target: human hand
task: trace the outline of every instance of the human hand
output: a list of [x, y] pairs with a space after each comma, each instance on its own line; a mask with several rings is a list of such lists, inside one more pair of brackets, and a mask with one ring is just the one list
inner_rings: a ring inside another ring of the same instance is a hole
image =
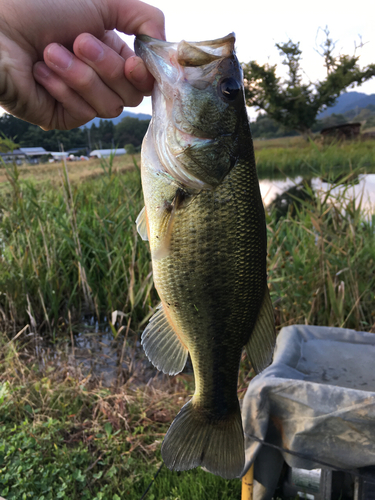
[[0, 4], [0, 105], [13, 115], [40, 126], [44, 129], [70, 129], [82, 125], [95, 117], [108, 118], [119, 116], [124, 106], [137, 106], [142, 100], [144, 95], [150, 94], [153, 86], [153, 79], [143, 63], [113, 30], [115, 28], [128, 34], [146, 34], [156, 38], [165, 39], [164, 28], [164, 17], [161, 11], [138, 0], [67, 0], [63, 2], [47, 0], [6, 0]]

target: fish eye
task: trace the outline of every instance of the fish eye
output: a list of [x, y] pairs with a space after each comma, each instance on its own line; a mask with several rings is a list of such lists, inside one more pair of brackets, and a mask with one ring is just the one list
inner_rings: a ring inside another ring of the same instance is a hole
[[219, 90], [222, 95], [226, 100], [231, 101], [235, 100], [240, 90], [241, 86], [238, 81], [233, 78], [229, 77], [230, 78], [225, 78], [218, 84]]

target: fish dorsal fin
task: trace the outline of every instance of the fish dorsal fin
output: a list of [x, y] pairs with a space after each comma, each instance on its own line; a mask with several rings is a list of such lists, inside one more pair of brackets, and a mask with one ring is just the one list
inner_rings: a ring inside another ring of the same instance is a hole
[[152, 317], [149, 323], [143, 333], [141, 339], [144, 350], [148, 358], [155, 367], [162, 372], [170, 375], [174, 375], [182, 371], [187, 361], [188, 349], [182, 343], [170, 324], [164, 311], [163, 305], [161, 303], [157, 311]]
[[264, 369], [272, 362], [272, 358], [276, 337], [274, 322], [274, 313], [272, 304], [268, 289], [266, 285], [263, 301], [257, 317], [256, 323], [249, 340], [245, 346], [246, 352], [256, 373], [260, 373]]
[[139, 214], [136, 220], [136, 225], [138, 234], [141, 236], [142, 240], [147, 241], [148, 241], [147, 223], [147, 219], [146, 208], [145, 205]]

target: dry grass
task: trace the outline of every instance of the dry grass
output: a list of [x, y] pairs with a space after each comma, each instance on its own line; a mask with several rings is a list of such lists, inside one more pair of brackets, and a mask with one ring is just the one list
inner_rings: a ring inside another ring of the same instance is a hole
[[[20, 181], [32, 181], [37, 184], [42, 183], [49, 182], [53, 185], [61, 186], [59, 171], [63, 171], [63, 162], [57, 162], [35, 165], [22, 165], [18, 167]], [[100, 159], [92, 159], [85, 161], [67, 162], [67, 167], [71, 183], [76, 184], [103, 175], [103, 171]], [[113, 162], [113, 168], [120, 173], [134, 168], [134, 164], [133, 157], [128, 155], [114, 157]], [[8, 178], [4, 168], [0, 168], [0, 191], [6, 189], [8, 185]], [[138, 164], [140, 163], [140, 153], [134, 156]]]

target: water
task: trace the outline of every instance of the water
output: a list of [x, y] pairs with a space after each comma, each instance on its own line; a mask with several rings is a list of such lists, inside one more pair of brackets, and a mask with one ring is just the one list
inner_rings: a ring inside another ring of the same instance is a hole
[[[356, 207], [360, 202], [362, 196], [362, 208], [369, 214], [375, 211], [375, 174], [360, 174], [354, 184], [347, 185], [343, 184], [339, 184], [332, 187], [332, 184], [325, 182], [319, 178], [313, 178], [311, 184], [317, 195], [323, 196], [327, 191], [331, 190], [330, 194], [330, 198], [334, 200], [339, 197], [345, 192], [345, 196], [356, 200]], [[259, 181], [262, 198], [265, 206], [269, 206], [271, 202], [275, 199], [277, 195], [302, 182], [303, 176], [293, 178], [288, 177], [282, 180], [269, 180], [265, 179]]]
[[37, 335], [34, 335], [34, 351], [37, 356], [41, 368], [46, 369], [51, 365], [64, 374], [64, 378], [68, 376], [81, 380], [89, 377], [91, 382], [100, 384], [105, 387], [109, 387], [115, 384], [121, 385], [128, 382], [134, 387], [147, 383], [151, 379], [161, 376], [146, 357], [140, 342], [140, 334], [130, 333], [125, 340], [125, 335], [119, 334], [115, 339], [112, 333], [105, 325], [96, 324], [95, 328], [90, 328], [87, 324], [83, 324], [79, 333], [73, 335], [73, 342], [69, 341], [69, 333], [66, 334], [66, 340], [57, 345], [49, 344]]

